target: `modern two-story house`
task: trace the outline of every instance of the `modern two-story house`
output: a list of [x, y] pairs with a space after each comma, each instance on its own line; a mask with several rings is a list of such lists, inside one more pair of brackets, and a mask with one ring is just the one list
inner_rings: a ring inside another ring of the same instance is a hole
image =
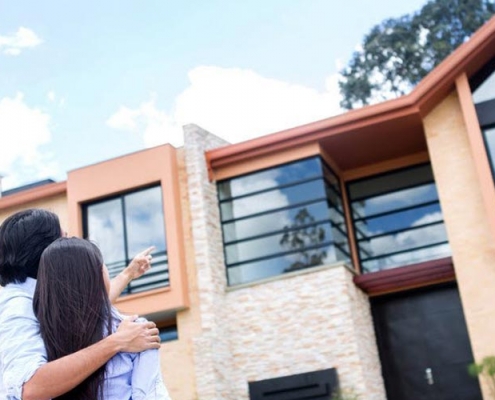
[[15, 211], [30, 207], [44, 207], [55, 211], [70, 234], [88, 237], [98, 242], [111, 272], [117, 273], [137, 251], [150, 245], [156, 246], [153, 271], [131, 284], [116, 304], [122, 311], [142, 314], [156, 321], [162, 332], [162, 369], [167, 386], [175, 400], [264, 399], [329, 399], [336, 388], [359, 395], [361, 400], [450, 399], [490, 399], [490, 388], [485, 380], [469, 376], [466, 365], [495, 354], [495, 181], [495, 22], [493, 18], [426, 77], [410, 95], [234, 145], [192, 124], [184, 127], [184, 147], [176, 149], [167, 144], [68, 172], [66, 182], [47, 182], [2, 193], [0, 200], [0, 222]]

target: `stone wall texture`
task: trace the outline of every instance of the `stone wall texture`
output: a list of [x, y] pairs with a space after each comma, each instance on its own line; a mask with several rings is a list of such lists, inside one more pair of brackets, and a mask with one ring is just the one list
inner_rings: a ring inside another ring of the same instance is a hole
[[345, 265], [327, 266], [290, 274], [264, 282], [236, 288], [227, 288], [219, 210], [215, 183], [208, 181], [204, 151], [225, 144], [221, 140], [196, 126], [185, 126], [185, 141], [184, 150], [190, 206], [191, 238], [197, 284], [197, 296], [199, 311], [198, 326], [192, 338], [195, 368], [197, 400], [227, 399], [236, 400], [248, 399], [248, 382], [336, 367], [342, 388], [352, 390], [366, 400], [384, 400], [385, 395], [368, 299], [352, 282], [353, 274]]

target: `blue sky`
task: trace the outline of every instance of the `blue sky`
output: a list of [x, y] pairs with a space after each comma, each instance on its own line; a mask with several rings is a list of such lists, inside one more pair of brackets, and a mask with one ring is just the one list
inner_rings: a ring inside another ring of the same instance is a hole
[[233, 143], [334, 115], [340, 112], [337, 82], [339, 69], [345, 64], [371, 27], [386, 18], [400, 16], [420, 9], [426, 0], [350, 0], [346, 1], [314, 0], [192, 0], [188, 1], [122, 0], [71, 2], [60, 0], [0, 0], [0, 174], [5, 175], [2, 188], [7, 189], [44, 178], [66, 179], [66, 171], [162, 143], [182, 144], [182, 124], [195, 123]]

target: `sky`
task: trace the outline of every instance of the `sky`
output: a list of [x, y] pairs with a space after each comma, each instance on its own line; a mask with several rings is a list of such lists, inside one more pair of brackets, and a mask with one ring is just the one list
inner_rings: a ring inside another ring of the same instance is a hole
[[71, 2], [64, 0], [0, 0], [0, 173], [4, 190], [44, 179], [65, 180], [67, 171], [164, 143], [180, 147], [183, 141], [182, 125], [194, 123], [231, 143], [235, 143], [332, 116], [342, 112], [339, 106], [338, 75], [371, 27], [387, 18], [393, 18], [419, 10], [427, 0], [236, 0], [116, 0]]

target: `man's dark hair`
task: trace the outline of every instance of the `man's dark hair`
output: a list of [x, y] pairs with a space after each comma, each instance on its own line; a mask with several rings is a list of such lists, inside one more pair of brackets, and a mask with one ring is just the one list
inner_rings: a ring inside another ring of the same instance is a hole
[[[49, 246], [41, 256], [38, 279], [33, 299], [33, 310], [40, 324], [40, 332], [46, 347], [48, 362], [76, 352], [99, 341], [107, 334], [111, 334], [111, 307], [103, 275], [103, 258], [97, 246], [85, 239], [61, 237]], [[69, 392], [55, 399], [59, 400], [102, 399], [106, 366], [102, 366], [85, 380]]]
[[8, 217], [0, 226], [0, 285], [4, 286], [10, 283], [24, 283], [28, 277], [36, 279], [38, 271], [39, 263], [42, 252], [52, 243], [62, 235], [59, 219], [57, 215], [49, 211], [41, 209], [28, 209], [16, 213]]

